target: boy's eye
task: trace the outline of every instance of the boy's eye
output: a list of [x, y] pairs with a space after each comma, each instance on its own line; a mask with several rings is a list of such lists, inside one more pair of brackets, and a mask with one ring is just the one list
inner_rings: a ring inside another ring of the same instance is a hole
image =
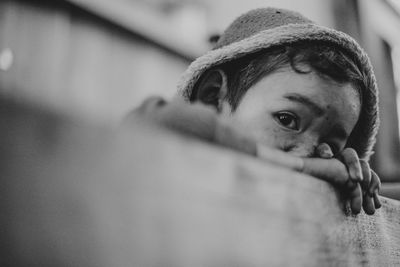
[[299, 125], [297, 117], [291, 113], [285, 112], [281, 112], [274, 115], [276, 120], [278, 121], [278, 123], [285, 127], [289, 129], [295, 130], [299, 130]]

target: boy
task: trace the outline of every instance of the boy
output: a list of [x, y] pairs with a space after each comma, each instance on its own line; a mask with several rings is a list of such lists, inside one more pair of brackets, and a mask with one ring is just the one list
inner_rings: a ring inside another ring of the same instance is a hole
[[155, 98], [146, 101], [135, 114], [144, 114], [161, 124], [184, 133], [254, 155], [269, 161], [328, 181], [340, 187], [347, 195], [353, 213], [359, 213], [362, 207], [367, 214], [372, 214], [381, 206], [378, 195], [380, 184], [378, 176], [369, 168], [368, 161], [374, 144], [378, 126], [377, 88], [375, 78], [367, 55], [352, 38], [343, 33], [317, 25], [298, 13], [283, 9], [266, 8], [253, 10], [239, 17], [228, 27], [212, 50], [192, 63], [183, 77], [179, 87], [182, 98], [191, 105], [177, 99], [168, 104], [163, 99]]

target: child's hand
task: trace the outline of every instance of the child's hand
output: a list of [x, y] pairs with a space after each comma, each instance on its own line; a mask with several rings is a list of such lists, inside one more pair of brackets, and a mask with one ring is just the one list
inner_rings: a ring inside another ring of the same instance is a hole
[[[378, 209], [382, 206], [379, 197], [379, 193], [381, 186], [381, 182], [379, 177], [374, 171], [370, 169], [368, 162], [364, 160], [360, 160], [363, 176], [363, 181], [361, 182], [361, 186], [364, 191], [364, 195], [363, 208], [367, 214], [373, 214], [374, 212], [373, 206]], [[371, 211], [372, 209], [372, 213], [368, 213], [367, 209]]]
[[359, 213], [362, 207], [367, 214], [373, 214], [375, 210], [381, 207], [378, 195], [378, 192], [380, 188], [380, 181], [378, 176], [370, 168], [367, 162], [363, 160], [359, 160], [358, 156], [354, 149], [348, 148], [344, 149], [338, 156], [338, 159], [333, 158], [333, 154], [328, 144], [321, 144], [317, 149], [317, 155], [321, 159], [304, 159], [304, 172], [325, 180], [343, 188], [345, 191], [350, 201], [350, 206], [353, 213]]
[[347, 187], [350, 189], [350, 199], [352, 202], [351, 194], [353, 193], [351, 187], [358, 183], [361, 187], [362, 191], [362, 205], [365, 213], [370, 214], [374, 214], [375, 210], [381, 207], [381, 205], [378, 194], [381, 185], [380, 180], [376, 173], [371, 170], [369, 165], [367, 161], [359, 159], [357, 154], [355, 150], [351, 148], [345, 148], [338, 156], [347, 167], [350, 177]]

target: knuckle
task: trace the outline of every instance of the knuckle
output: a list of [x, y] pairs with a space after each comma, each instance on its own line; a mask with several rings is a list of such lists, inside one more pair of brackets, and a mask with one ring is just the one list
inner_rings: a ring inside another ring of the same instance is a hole
[[345, 148], [342, 153], [349, 156], [356, 156], [358, 158], [357, 152], [352, 148]]
[[357, 187], [357, 183], [353, 182], [351, 179], [347, 179], [345, 183], [345, 188], [351, 192], [351, 196], [357, 196], [357, 190], [355, 190]]

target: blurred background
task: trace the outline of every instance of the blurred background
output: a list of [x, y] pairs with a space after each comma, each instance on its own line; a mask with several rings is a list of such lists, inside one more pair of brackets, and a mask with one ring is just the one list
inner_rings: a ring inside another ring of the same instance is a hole
[[399, 133], [400, 95], [400, 0], [249, 0], [243, 1], [221, 0], [27, 0], [0, 0], [0, 94], [5, 97], [35, 103], [58, 112], [91, 119], [112, 125], [118, 123], [125, 114], [150, 95], [161, 95], [167, 98], [174, 96], [179, 78], [191, 61], [211, 48], [216, 38], [233, 19], [251, 8], [271, 6], [296, 10], [320, 24], [347, 32], [360, 42], [369, 54], [374, 65], [380, 89], [381, 128], [372, 165], [385, 183], [385, 195], [400, 198], [400, 175], [400, 150]]

